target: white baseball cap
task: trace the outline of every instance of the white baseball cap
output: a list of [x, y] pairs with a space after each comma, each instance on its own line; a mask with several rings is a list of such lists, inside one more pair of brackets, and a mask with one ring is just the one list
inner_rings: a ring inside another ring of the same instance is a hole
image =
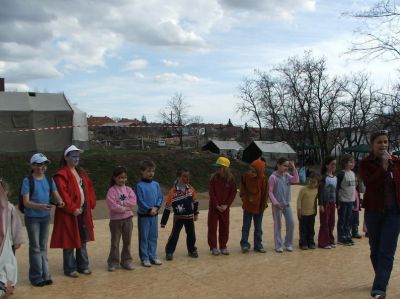
[[73, 151], [76, 151], [83, 152], [82, 150], [78, 148], [74, 145], [72, 145], [68, 147], [64, 152], [64, 156], [65, 156], [69, 155], [67, 154]]
[[40, 153], [37, 153], [33, 155], [30, 160], [30, 164], [38, 163], [36, 164], [45, 163], [43, 162], [51, 163], [50, 159], [49, 161], [48, 159], [44, 154]]

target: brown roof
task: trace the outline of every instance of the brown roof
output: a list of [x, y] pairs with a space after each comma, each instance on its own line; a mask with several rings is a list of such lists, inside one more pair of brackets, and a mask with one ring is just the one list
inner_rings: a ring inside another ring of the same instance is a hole
[[88, 125], [91, 126], [100, 126], [106, 123], [115, 123], [115, 121], [108, 117], [107, 116], [101, 117], [100, 117], [91, 116], [87, 118]]

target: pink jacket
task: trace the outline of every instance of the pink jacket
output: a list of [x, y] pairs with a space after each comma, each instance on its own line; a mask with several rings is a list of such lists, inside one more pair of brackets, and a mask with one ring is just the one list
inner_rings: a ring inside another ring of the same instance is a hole
[[115, 185], [108, 190], [106, 200], [109, 211], [110, 220], [117, 220], [126, 219], [133, 216], [132, 208], [136, 205], [137, 201], [136, 196], [134, 192], [130, 187], [126, 186], [121, 186]]

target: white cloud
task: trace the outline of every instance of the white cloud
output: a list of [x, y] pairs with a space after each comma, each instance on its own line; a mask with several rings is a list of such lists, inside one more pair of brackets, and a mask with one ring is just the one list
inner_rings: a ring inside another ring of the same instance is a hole
[[143, 74], [139, 72], [135, 72], [134, 75], [135, 78], [141, 79], [145, 79], [146, 78], [144, 74], [143, 76]]
[[33, 90], [27, 85], [25, 84], [11, 83], [7, 83], [6, 81], [5, 86], [5, 90], [8, 91], [13, 91], [24, 92]]
[[163, 59], [162, 62], [165, 66], [170, 67], [174, 67], [179, 66], [179, 62], [171, 60], [165, 59]]
[[147, 67], [148, 63], [148, 61], [144, 59], [133, 59], [135, 60], [131, 60], [124, 69], [125, 70], [134, 70], [143, 69]]
[[175, 73], [163, 73], [159, 75], [156, 75], [154, 78], [156, 82], [165, 83], [175, 83], [184, 82], [197, 83], [201, 81], [202, 79], [196, 76], [195, 76], [188, 74], [184, 74], [180, 75]]

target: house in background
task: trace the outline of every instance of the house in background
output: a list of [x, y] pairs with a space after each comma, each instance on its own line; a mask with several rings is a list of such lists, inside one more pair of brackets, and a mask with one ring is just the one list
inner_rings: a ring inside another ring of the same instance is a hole
[[296, 160], [297, 154], [291, 146], [285, 142], [269, 141], [253, 141], [244, 149], [243, 153], [242, 160], [248, 163], [250, 163], [259, 158], [262, 157], [265, 159], [268, 166], [271, 167], [275, 166], [276, 163], [279, 158], [282, 157], [288, 158], [290, 160]]
[[234, 141], [227, 141], [211, 140], [205, 144], [202, 148], [203, 151], [209, 151], [220, 155], [224, 155], [232, 157], [237, 157], [239, 153], [243, 151], [243, 148], [238, 142]]

